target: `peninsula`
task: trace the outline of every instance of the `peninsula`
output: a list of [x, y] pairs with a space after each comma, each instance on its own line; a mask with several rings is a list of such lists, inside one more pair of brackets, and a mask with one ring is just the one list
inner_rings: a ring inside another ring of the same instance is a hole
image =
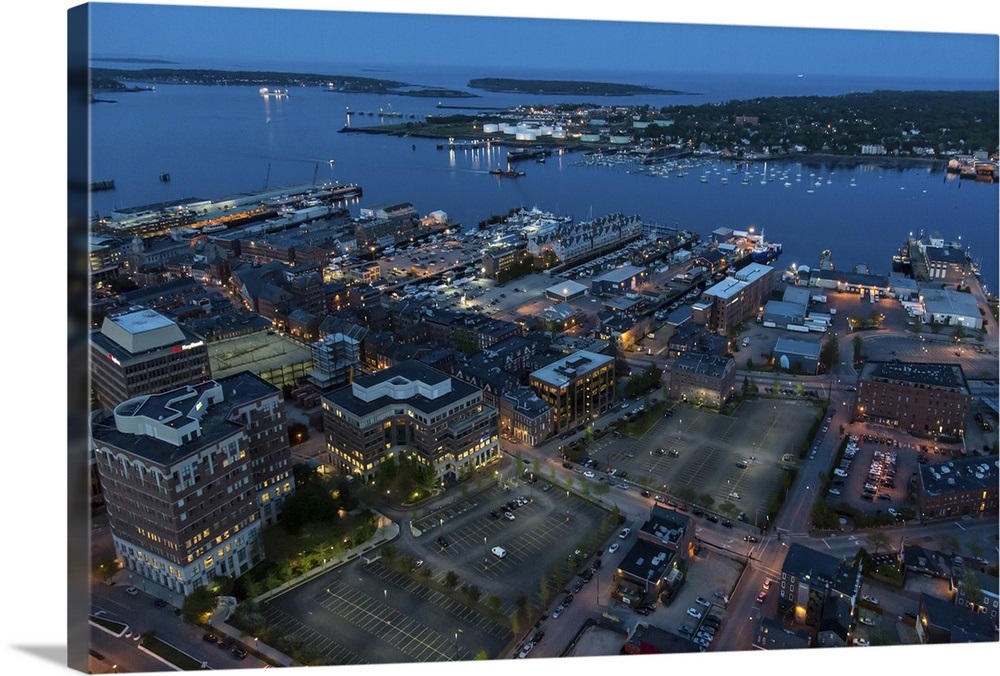
[[666, 90], [637, 85], [586, 81], [517, 79], [505, 78], [478, 78], [469, 81], [467, 87], [494, 92], [558, 95], [630, 96], [644, 94], [659, 94], [678, 95], [691, 93], [674, 90]]
[[267, 86], [271, 87], [316, 86], [335, 92], [384, 94], [404, 96], [447, 98], [466, 98], [477, 96], [465, 91], [415, 85], [393, 80], [353, 76], [306, 73], [259, 71], [233, 71], [221, 70], [154, 68], [144, 69], [121, 69], [95, 68], [91, 71], [92, 82], [112, 80], [120, 82], [128, 81], [158, 84], [173, 84], [231, 86]]

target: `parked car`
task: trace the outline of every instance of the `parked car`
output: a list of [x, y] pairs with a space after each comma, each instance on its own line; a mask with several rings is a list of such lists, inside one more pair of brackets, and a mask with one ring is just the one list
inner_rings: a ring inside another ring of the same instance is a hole
[[863, 599], [873, 605], [878, 605], [879, 603], [878, 599], [874, 597], [869, 595], [864, 595]]
[[129, 587], [125, 589], [126, 593], [132, 596], [134, 596], [138, 595], [139, 591], [136, 587], [132, 586]]
[[623, 528], [619, 535], [620, 539], [624, 539], [628, 537], [631, 533], [631, 529], [627, 527]]
[[618, 547], [619, 547], [618, 543], [613, 543], [609, 548], [607, 553], [612, 554], [617, 551]]
[[689, 607], [686, 611], [687, 615], [695, 619], [701, 619], [702, 615], [701, 611], [700, 611], [693, 607]]
[[757, 604], [758, 603], [763, 603], [766, 599], [767, 593], [764, 591], [760, 591], [756, 599]]
[[708, 607], [712, 606], [711, 602], [710, 602], [705, 599], [701, 597], [697, 597], [695, 600], [696, 603], [703, 606]]

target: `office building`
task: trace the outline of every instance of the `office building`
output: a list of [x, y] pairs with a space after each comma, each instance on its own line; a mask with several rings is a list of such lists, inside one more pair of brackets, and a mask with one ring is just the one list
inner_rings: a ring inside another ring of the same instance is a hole
[[774, 268], [757, 263], [751, 263], [703, 292], [699, 301], [692, 306], [692, 321], [720, 335], [728, 334], [738, 326], [754, 317], [762, 310], [774, 287]]
[[868, 420], [894, 426], [904, 430], [930, 435], [963, 436], [971, 399], [962, 367], [958, 364], [937, 364], [902, 362], [867, 362], [862, 369], [858, 382], [858, 389], [854, 406], [854, 418]]
[[667, 362], [665, 372], [666, 398], [679, 399], [695, 404], [721, 407], [735, 392], [735, 379], [736, 369], [735, 360], [731, 357], [719, 356], [701, 352], [684, 352]]
[[581, 350], [529, 374], [529, 383], [542, 399], [553, 407], [553, 434], [558, 434], [588, 423], [612, 407], [615, 401], [615, 358], [610, 356]]

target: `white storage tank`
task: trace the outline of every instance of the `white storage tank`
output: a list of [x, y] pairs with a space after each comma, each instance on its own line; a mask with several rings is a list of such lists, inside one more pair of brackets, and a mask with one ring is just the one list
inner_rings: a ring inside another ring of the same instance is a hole
[[565, 129], [559, 127], [555, 127], [551, 132], [552, 138], [559, 139], [566, 139], [566, 133]]
[[537, 136], [536, 132], [532, 130], [525, 130], [516, 132], [516, 140], [525, 141], [532, 141], [536, 140]]
[[633, 139], [629, 136], [623, 135], [611, 135], [609, 138], [610, 142], [616, 144], [625, 144], [629, 143]]
[[553, 131], [552, 127], [547, 125], [542, 125], [537, 132], [541, 135], [546, 136], [552, 135]]
[[498, 130], [500, 131], [504, 131], [510, 126], [509, 123], [504, 122], [500, 122], [499, 124], [498, 122]]
[[596, 143], [600, 141], [600, 134], [581, 134], [580, 141], [585, 142], [591, 142]]
[[507, 135], [516, 135], [518, 130], [516, 126], [511, 126], [502, 127], [502, 131]]
[[494, 123], [483, 123], [483, 133], [497, 133], [500, 128], [498, 124]]

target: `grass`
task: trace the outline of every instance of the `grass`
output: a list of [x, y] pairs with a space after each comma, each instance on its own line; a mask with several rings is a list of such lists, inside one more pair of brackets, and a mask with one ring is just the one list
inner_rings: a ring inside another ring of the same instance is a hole
[[657, 421], [661, 419], [666, 411], [670, 406], [667, 402], [662, 401], [655, 404], [649, 409], [640, 413], [638, 417], [631, 422], [624, 424], [621, 429], [624, 433], [636, 438], [641, 438]]
[[202, 666], [201, 662], [197, 660], [155, 637], [144, 637], [141, 646], [182, 670], [200, 670]]
[[90, 615], [89, 620], [93, 623], [97, 624], [114, 633], [120, 635], [129, 627], [125, 623], [119, 622], [105, 618], [92, 615]]
[[322, 548], [329, 550], [332, 546], [331, 557], [338, 551], [342, 551], [348, 547], [343, 540], [350, 540], [355, 530], [365, 522], [365, 517], [361, 515], [354, 516], [346, 515], [341, 519], [334, 522], [315, 522], [306, 524], [300, 534], [294, 535], [287, 532], [280, 524], [264, 531], [263, 535], [264, 547], [269, 561], [276, 563], [298, 560], [302, 554]]

